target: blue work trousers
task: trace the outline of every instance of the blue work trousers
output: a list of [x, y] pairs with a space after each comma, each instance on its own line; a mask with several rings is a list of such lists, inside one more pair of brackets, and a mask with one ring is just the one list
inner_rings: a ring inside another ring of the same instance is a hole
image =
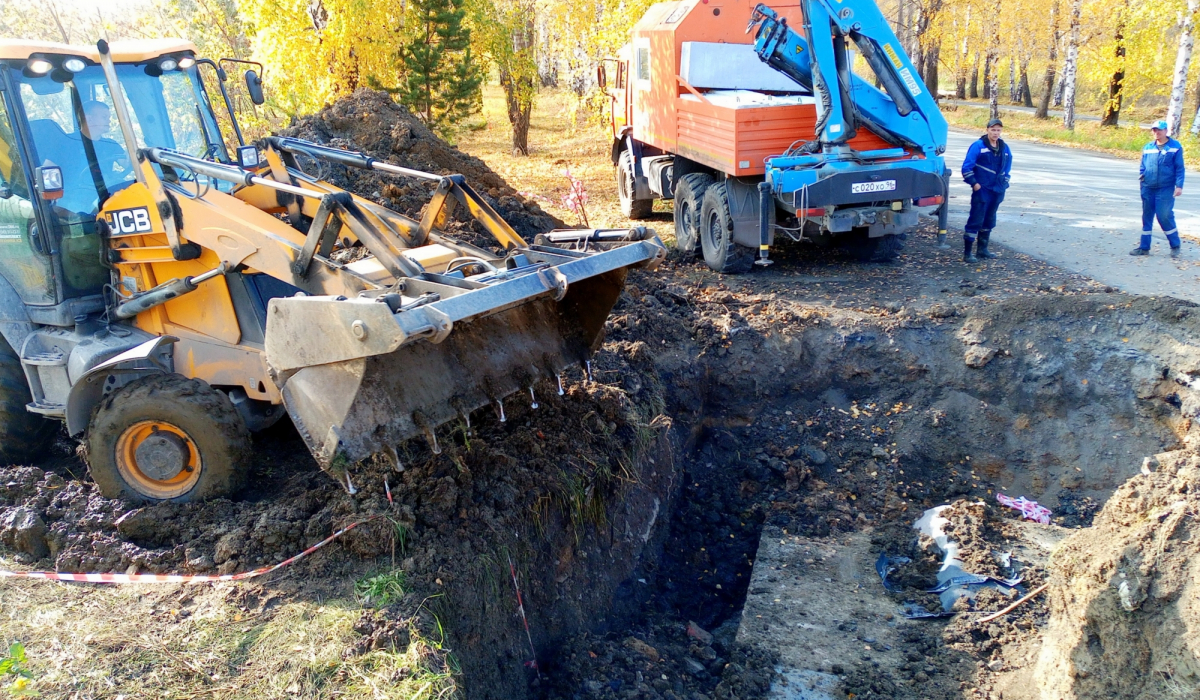
[[1003, 191], [999, 192], [985, 188], [972, 192], [970, 210], [967, 222], [964, 228], [964, 234], [973, 240], [980, 231], [990, 231], [995, 227], [997, 210], [1005, 195]]
[[1151, 246], [1151, 235], [1154, 219], [1157, 218], [1160, 227], [1168, 240], [1171, 249], [1180, 247], [1180, 241], [1173, 212], [1174, 200], [1174, 186], [1151, 188], [1143, 185], [1141, 189], [1142, 209], [1142, 232], [1140, 247], [1144, 250], [1149, 250]]

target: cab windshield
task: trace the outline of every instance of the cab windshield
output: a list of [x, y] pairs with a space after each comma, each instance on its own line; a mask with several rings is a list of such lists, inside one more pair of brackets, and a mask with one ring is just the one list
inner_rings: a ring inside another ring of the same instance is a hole
[[[74, 74], [59, 69], [37, 77], [17, 68], [10, 69], [28, 123], [35, 153], [33, 167], [55, 165], [62, 169], [63, 197], [50, 202], [62, 245], [64, 274], [69, 296], [94, 290], [107, 281], [107, 271], [99, 262], [99, 244], [96, 227], [99, 208], [109, 196], [136, 181], [101, 66], [92, 65]], [[165, 72], [154, 62], [141, 64], [116, 64], [138, 147], [164, 147], [202, 158], [228, 161], [228, 155], [195, 66]]]

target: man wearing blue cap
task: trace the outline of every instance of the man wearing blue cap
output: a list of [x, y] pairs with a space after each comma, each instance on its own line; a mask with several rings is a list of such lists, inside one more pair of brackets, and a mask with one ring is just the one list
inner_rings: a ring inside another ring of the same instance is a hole
[[[972, 189], [970, 212], [964, 230], [964, 262], [971, 263], [997, 256], [988, 250], [990, 234], [996, 223], [996, 213], [1009, 185], [1009, 176], [1012, 164], [1012, 155], [1008, 146], [1001, 138], [1003, 126], [999, 119], [991, 119], [987, 124], [986, 133], [969, 147], [962, 166], [963, 179]], [[977, 256], [971, 252], [976, 239], [979, 239]]]
[[1130, 254], [1136, 256], [1148, 255], [1151, 247], [1153, 223], [1155, 216], [1170, 245], [1171, 258], [1179, 257], [1181, 244], [1173, 213], [1174, 199], [1182, 194], [1185, 172], [1183, 149], [1179, 142], [1169, 137], [1167, 123], [1160, 119], [1150, 127], [1155, 139], [1143, 148], [1140, 170], [1142, 209], [1142, 233], [1139, 247], [1132, 250]]

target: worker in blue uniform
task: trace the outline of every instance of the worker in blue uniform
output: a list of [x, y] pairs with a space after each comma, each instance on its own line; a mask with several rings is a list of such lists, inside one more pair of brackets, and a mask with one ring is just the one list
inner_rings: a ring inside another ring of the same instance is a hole
[[[1000, 119], [991, 119], [987, 125], [987, 132], [970, 146], [962, 166], [963, 179], [972, 188], [971, 207], [967, 222], [964, 228], [964, 262], [972, 263], [997, 256], [988, 250], [989, 239], [996, 222], [996, 213], [1008, 187], [1013, 155], [1006, 143], [1001, 139], [1003, 125]], [[978, 239], [977, 253], [972, 255], [972, 249]]]
[[1131, 251], [1131, 255], [1139, 256], [1148, 255], [1151, 248], [1153, 222], [1156, 218], [1169, 243], [1171, 258], [1179, 257], [1181, 244], [1173, 213], [1174, 199], [1182, 194], [1185, 172], [1184, 156], [1181, 144], [1169, 136], [1167, 122], [1160, 120], [1150, 126], [1155, 139], [1143, 148], [1140, 169], [1142, 209], [1142, 232], [1139, 246]]

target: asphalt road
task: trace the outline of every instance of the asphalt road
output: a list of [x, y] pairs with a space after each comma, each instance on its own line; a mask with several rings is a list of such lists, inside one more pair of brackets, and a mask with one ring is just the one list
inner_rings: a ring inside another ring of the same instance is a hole
[[[1155, 223], [1155, 236], [1150, 257], [1131, 257], [1128, 252], [1138, 244], [1141, 228], [1141, 208], [1138, 181], [1138, 162], [1083, 150], [1046, 145], [1006, 138], [1014, 156], [1009, 190], [999, 210], [992, 241], [1131, 293], [1172, 296], [1200, 303], [1200, 173], [1188, 171], [1183, 195], [1176, 200], [1176, 222], [1183, 239], [1183, 252], [1179, 259], [1168, 258], [1168, 245]], [[950, 198], [950, 223], [961, 230], [969, 210], [970, 190], [961, 177], [961, 165], [969, 144], [980, 135], [951, 130], [946, 161], [952, 171]], [[949, 241], [955, 246], [953, 253], [961, 255], [961, 238]]]

